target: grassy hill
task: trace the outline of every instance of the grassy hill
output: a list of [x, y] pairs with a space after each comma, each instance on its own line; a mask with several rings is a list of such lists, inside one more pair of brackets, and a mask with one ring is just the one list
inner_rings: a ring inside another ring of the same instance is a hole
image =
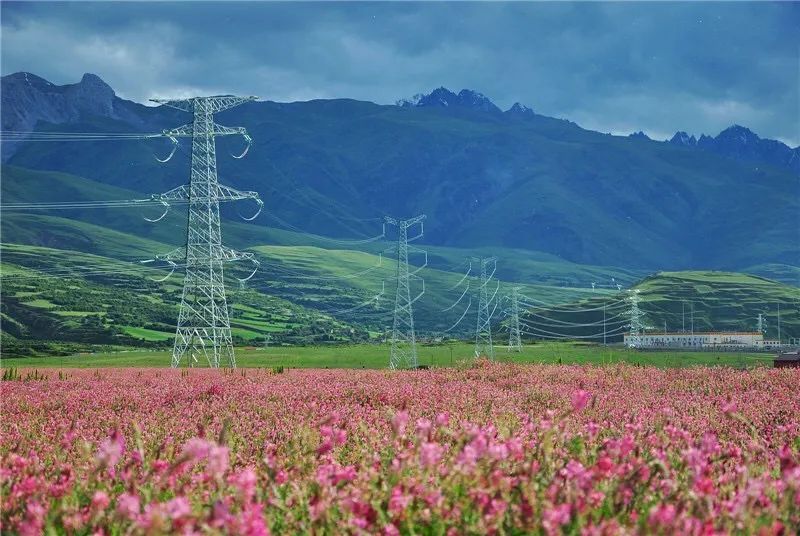
[[[3, 237], [2, 251], [4, 352], [45, 352], [66, 345], [72, 350], [100, 345], [161, 347], [170, 344], [177, 312], [181, 273], [160, 284], [152, 280], [167, 273], [138, 263], [179, 245], [185, 233], [185, 212], [176, 209], [156, 225], [143, 220], [142, 215], [156, 216], [158, 209], [135, 207], [91, 210], [5, 211], [0, 223]], [[381, 338], [389, 327], [394, 294], [392, 283], [396, 262], [378, 254], [390, 244], [390, 236], [375, 241], [355, 242], [224, 219], [223, 234], [226, 244], [256, 253], [263, 268], [241, 289], [234, 277], [246, 275], [246, 268], [232, 264], [226, 268], [234, 334], [238, 344], [262, 344], [268, 335], [275, 343], [339, 342]], [[602, 305], [606, 303], [610, 343], [624, 330], [626, 304], [613, 283], [630, 286], [645, 275], [644, 271], [578, 264], [549, 253], [501, 247], [463, 248], [420, 243], [428, 253], [429, 264], [421, 273], [425, 279], [425, 295], [415, 305], [415, 320], [420, 334], [468, 336], [474, 328], [477, 301], [474, 297], [476, 270], [469, 268], [468, 255], [498, 255], [499, 296], [508, 295], [512, 286], [519, 287], [528, 307], [524, 320], [528, 333], [544, 337], [587, 336], [602, 332]], [[752, 329], [758, 312], [765, 314], [772, 337], [777, 331], [777, 303], [781, 304], [783, 337], [798, 336], [797, 288], [759, 277], [715, 272], [662, 273], [645, 279], [640, 285], [647, 324], [659, 329], [665, 320], [675, 330], [682, 301], [695, 303], [695, 329]], [[142, 198], [139, 193], [66, 174], [3, 166], [3, 204], [35, 200], [52, 202]], [[762, 264], [752, 269], [790, 281], [798, 274], [796, 267], [778, 264]], [[500, 322], [508, 302], [499, 307], [495, 319]], [[411, 263], [418, 266], [422, 257], [415, 256]]]
[[[162, 347], [172, 343], [181, 288], [179, 279], [157, 282], [166, 272], [94, 255], [55, 249], [6, 244], [3, 248], [3, 261], [0, 267], [3, 277], [2, 311], [4, 356], [72, 351], [100, 346], [133, 346]], [[370, 338], [367, 331], [311, 309], [307, 309], [274, 296], [265, 295], [251, 289], [234, 287], [229, 290], [232, 332], [236, 343], [262, 345], [267, 337], [277, 342], [301, 344], [358, 341]]]
[[695, 331], [721, 330], [726, 331], [755, 331], [758, 313], [762, 314], [766, 322], [766, 338], [778, 339], [778, 313], [780, 309], [781, 337], [785, 340], [791, 337], [800, 337], [800, 289], [761, 277], [727, 272], [692, 271], [687, 272], [663, 272], [645, 279], [637, 285], [641, 292], [643, 309], [647, 316], [647, 324], [659, 332], [666, 320], [668, 329], [675, 331], [681, 328], [685, 317], [685, 329], [689, 331], [692, 315]]
[[[684, 271], [680, 272], [663, 272], [647, 277], [633, 287], [640, 290], [640, 308], [647, 331], [663, 332], [665, 324], [668, 331], [720, 331], [755, 331], [758, 313], [766, 320], [766, 338], [778, 339], [778, 313], [780, 309], [781, 338], [785, 343], [790, 338], [800, 337], [800, 288], [764, 278], [740, 273], [705, 271]], [[597, 342], [602, 341], [603, 325], [603, 310], [605, 305], [607, 332], [612, 332], [609, 342], [619, 342], [626, 330], [630, 305], [625, 292], [614, 296], [597, 297], [550, 307], [535, 303], [523, 313], [523, 326], [530, 334], [546, 338], [557, 335], [564, 337], [574, 336]]]

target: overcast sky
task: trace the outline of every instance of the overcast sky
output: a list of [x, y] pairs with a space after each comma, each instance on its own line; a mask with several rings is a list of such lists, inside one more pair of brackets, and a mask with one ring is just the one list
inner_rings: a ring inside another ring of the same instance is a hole
[[800, 4], [796, 3], [413, 3], [77, 3], [67, 4], [2, 2], [2, 75], [27, 70], [58, 84], [77, 82], [85, 71], [100, 75], [122, 97], [142, 102], [149, 98], [221, 93], [257, 94], [263, 99], [286, 101], [344, 97], [387, 103], [441, 86], [457, 91], [467, 87], [484, 93], [503, 109], [518, 101], [545, 115], [571, 119], [586, 128], [620, 134], [641, 130], [660, 140], [680, 130], [714, 135], [734, 122], [749, 127], [761, 136], [776, 138], [795, 146], [800, 144]]

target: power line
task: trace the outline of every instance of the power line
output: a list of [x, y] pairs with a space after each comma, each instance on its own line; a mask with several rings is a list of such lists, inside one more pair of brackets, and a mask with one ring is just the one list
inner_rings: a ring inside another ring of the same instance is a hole
[[534, 327], [525, 325], [524, 327], [534, 330], [532, 331], [522, 331], [527, 335], [544, 338], [561, 340], [582, 339], [598, 339], [602, 337], [619, 335], [627, 326], [621, 326], [612, 330], [602, 332], [589, 335], [568, 335], [560, 333], [552, 332]]
[[445, 309], [441, 309], [440, 312], [446, 312], [451, 310], [458, 305], [467, 294], [470, 289], [470, 287], [468, 283], [467, 285], [462, 293], [458, 299], [452, 304], [446, 308]]
[[[611, 320], [621, 317], [626, 313], [621, 312], [611, 317], [604, 317], [604, 319], [594, 322], [580, 323], [564, 321], [554, 318], [547, 317], [533, 312], [526, 309], [525, 313], [528, 317], [533, 316], [557, 323], [551, 327], [558, 327], [562, 325], [566, 327], [587, 327], [599, 325], [609, 320]], [[545, 322], [535, 321], [536, 324], [547, 325]]]
[[274, 214], [268, 211], [267, 216], [271, 218], [283, 226], [288, 230], [306, 235], [310, 235], [316, 239], [332, 243], [344, 245], [360, 245], [375, 242], [385, 238], [386, 235], [385, 224], [381, 233], [377, 235], [363, 239], [341, 239], [333, 238], [322, 235], [312, 234], [293, 225]]
[[[566, 309], [559, 307], [555, 307], [548, 303], [522, 294], [520, 294], [521, 302], [526, 305], [529, 309], [536, 309], [546, 311], [568, 313], [579, 313], [595, 311], [599, 311], [606, 307], [611, 307], [625, 303], [625, 299], [614, 301], [610, 303], [604, 302], [603, 305], [595, 307], [579, 309]], [[544, 305], [537, 305], [536, 302], [543, 304]], [[559, 304], [562, 305], [569, 305], [567, 304]]]
[[472, 297], [470, 297], [467, 306], [462, 314], [456, 322], [447, 329], [441, 333], [447, 333], [451, 331], [457, 327], [466, 316], [469, 311], [471, 307], [472, 301]]

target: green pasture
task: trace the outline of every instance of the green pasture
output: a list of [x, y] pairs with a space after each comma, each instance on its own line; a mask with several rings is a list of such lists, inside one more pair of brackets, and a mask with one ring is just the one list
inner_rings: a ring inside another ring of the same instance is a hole
[[[640, 352], [617, 346], [588, 345], [577, 343], [538, 343], [524, 346], [522, 352], [509, 352], [503, 347], [496, 347], [496, 361], [520, 363], [581, 364], [603, 365], [625, 363], [660, 367], [727, 366], [739, 368], [772, 365], [771, 354], [706, 352]], [[388, 367], [389, 346], [385, 344], [362, 344], [346, 346], [244, 347], [236, 348], [237, 366], [242, 367], [339, 368], [360, 368], [379, 369]], [[3, 358], [1, 367], [45, 368], [54, 367], [74, 368], [129, 367], [167, 367], [171, 364], [169, 351], [154, 351], [133, 350], [119, 352], [84, 354], [60, 357]], [[460, 342], [452, 344], [418, 345], [419, 364], [432, 367], [460, 366], [473, 359], [473, 347], [471, 343]]]

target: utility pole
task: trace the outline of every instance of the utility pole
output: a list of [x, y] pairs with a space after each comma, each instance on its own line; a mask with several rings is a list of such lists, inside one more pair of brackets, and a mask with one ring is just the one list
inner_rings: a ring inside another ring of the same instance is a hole
[[682, 300], [682, 327], [681, 332], [684, 333], [685, 333], [685, 300]]
[[694, 331], [693, 315], [694, 311], [693, 302], [690, 302], [690, 317], [691, 333], [690, 333], [693, 337]]
[[[385, 223], [398, 227], [396, 283], [396, 291], [389, 366], [391, 369], [406, 368], [418, 368], [418, 362], [412, 305], [425, 293], [424, 280], [415, 274], [427, 265], [427, 254], [422, 250], [409, 246], [408, 243], [423, 236], [424, 231], [423, 222], [425, 215], [420, 215], [410, 219], [401, 220], [385, 216]], [[409, 250], [425, 254], [425, 263], [410, 273], [408, 262]], [[415, 298], [411, 299], [410, 283], [411, 279], [421, 281], [422, 289]], [[420, 224], [420, 232], [412, 238], [408, 239], [408, 228]]]
[[779, 346], [781, 343], [781, 325], [780, 306], [780, 302], [778, 302], [777, 307], [777, 324], [778, 340]]
[[513, 348], [516, 352], [521, 352], [521, 335], [519, 315], [519, 287], [513, 287], [511, 297], [511, 308], [510, 312], [511, 316], [510, 323], [510, 332], [508, 349], [510, 352]]
[[758, 313], [757, 327], [757, 331], [762, 334], [764, 334], [766, 330], [766, 328], [762, 313]]
[[[475, 358], [484, 356], [494, 361], [494, 352], [491, 329], [491, 319], [498, 304], [495, 303], [494, 307], [490, 313], [489, 308], [494, 300], [499, 289], [499, 283], [490, 299], [488, 292], [488, 284], [492, 279], [496, 270], [497, 260], [496, 256], [486, 258], [478, 258], [473, 259], [480, 264], [481, 271], [480, 278], [480, 285], [478, 289], [478, 309], [475, 340]], [[491, 273], [487, 270], [488, 265], [492, 265]]]
[[630, 320], [630, 327], [629, 348], [638, 348], [641, 343], [640, 337], [643, 328], [641, 320], [641, 312], [638, 305], [639, 303], [639, 289], [628, 290], [629, 294], [629, 300], [631, 305], [629, 310]]
[[604, 300], [603, 305], [603, 345], [606, 346], [607, 342], [606, 317], [606, 303]]
[[224, 135], [242, 135], [247, 144], [243, 153], [233, 158], [242, 158], [248, 152], [252, 140], [244, 127], [225, 127], [214, 122], [214, 114], [256, 99], [256, 97], [213, 96], [174, 100], [152, 100], [163, 105], [193, 114], [192, 123], [162, 132], [174, 144], [172, 152], [163, 162], [169, 160], [175, 152], [179, 137], [191, 137], [192, 147], [189, 185], [180, 186], [165, 193], [151, 196], [165, 206], [165, 212], [154, 222], [164, 218], [173, 202], [189, 204], [186, 246], [158, 256], [155, 260], [167, 261], [175, 270], [177, 260], [184, 264], [186, 269], [171, 363], [172, 368], [178, 367], [186, 355], [189, 366], [195, 366], [203, 356], [211, 367], [218, 368], [223, 358], [232, 369], [236, 366], [224, 283], [223, 262], [249, 260], [256, 266], [253, 272], [241, 281], [245, 281], [254, 275], [259, 265], [253, 254], [236, 251], [222, 244], [219, 208], [220, 201], [253, 200], [258, 204], [258, 212], [247, 221], [257, 217], [263, 204], [256, 192], [242, 192], [218, 183], [215, 138]]

